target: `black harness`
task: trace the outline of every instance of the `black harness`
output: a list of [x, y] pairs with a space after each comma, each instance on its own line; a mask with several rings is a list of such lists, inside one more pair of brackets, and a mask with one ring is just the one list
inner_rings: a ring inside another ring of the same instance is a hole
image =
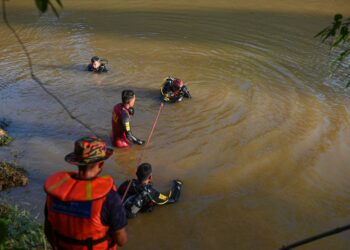
[[55, 238], [69, 244], [74, 245], [76, 245], [87, 246], [88, 250], [93, 250], [93, 246], [101, 243], [105, 241], [110, 239], [111, 238], [107, 235], [104, 236], [104, 237], [94, 240], [90, 237], [90, 238], [84, 240], [80, 240], [68, 237], [61, 234], [56, 231], [54, 231]]

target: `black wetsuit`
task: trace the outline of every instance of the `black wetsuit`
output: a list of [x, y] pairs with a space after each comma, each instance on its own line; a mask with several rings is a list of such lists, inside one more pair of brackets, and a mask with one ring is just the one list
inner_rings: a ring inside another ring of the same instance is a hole
[[98, 73], [107, 72], [108, 70], [105, 64], [101, 64], [99, 68], [97, 70], [93, 68], [92, 64], [89, 64], [87, 68], [88, 71], [94, 72]]
[[191, 96], [188, 89], [185, 85], [179, 90], [175, 92], [172, 87], [173, 81], [171, 80], [167, 80], [163, 85], [161, 89], [161, 92], [163, 97], [163, 101], [168, 102], [173, 102], [171, 103], [178, 102], [179, 102], [183, 100], [183, 98], [191, 98]]
[[[133, 179], [131, 185], [123, 202], [128, 218], [134, 218], [138, 212], [151, 212], [156, 205], [162, 205], [175, 203], [179, 200], [181, 191], [182, 182], [178, 180], [174, 180], [173, 187], [169, 193], [169, 195], [165, 195], [153, 188], [152, 184], [144, 185], [137, 180]], [[122, 183], [118, 189], [118, 193], [122, 198], [129, 184], [130, 180], [129, 180]]]

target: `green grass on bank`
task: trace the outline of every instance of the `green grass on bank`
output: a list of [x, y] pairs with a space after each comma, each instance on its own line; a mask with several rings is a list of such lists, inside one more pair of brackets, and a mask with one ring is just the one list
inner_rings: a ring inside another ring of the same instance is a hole
[[43, 226], [32, 218], [29, 213], [16, 207], [12, 207], [4, 203], [0, 203], [0, 250], [11, 249], [16, 250], [39, 249], [52, 249], [49, 245], [46, 240], [43, 228]]
[[[13, 207], [0, 200], [0, 250], [17, 250], [24, 249], [22, 250], [33, 249], [51, 249], [47, 243], [44, 233], [43, 226], [32, 218], [29, 213], [16, 207]], [[0, 161], [0, 191], [10, 188], [27, 185], [29, 180], [28, 179], [27, 172], [23, 169], [12, 163]]]

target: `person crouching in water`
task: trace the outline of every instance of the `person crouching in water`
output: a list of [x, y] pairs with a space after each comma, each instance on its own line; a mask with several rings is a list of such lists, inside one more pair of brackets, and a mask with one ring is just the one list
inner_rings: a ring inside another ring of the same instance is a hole
[[[148, 163], [142, 163], [137, 169], [136, 176], [137, 174], [137, 179], [132, 179], [130, 184], [130, 180], [123, 182], [118, 189], [119, 196], [124, 198], [123, 204], [128, 218], [134, 218], [138, 212], [151, 212], [155, 206], [175, 203], [179, 200], [182, 186], [182, 182], [179, 180], [174, 180], [172, 189], [170, 190], [169, 195], [165, 195], [159, 192], [153, 188], [152, 183], [152, 166]], [[126, 188], [130, 185], [128, 190]]]
[[106, 66], [105, 63], [102, 62], [105, 61], [101, 59], [97, 56], [95, 56], [91, 58], [91, 62], [88, 66], [87, 70], [93, 72], [97, 73], [106, 72], [108, 71]]
[[122, 90], [122, 103], [117, 104], [114, 108], [112, 114], [112, 131], [113, 133], [112, 144], [117, 147], [120, 148], [128, 147], [130, 143], [139, 144], [137, 145], [142, 145], [146, 142], [140, 139], [139, 139], [132, 134], [131, 129], [130, 123], [130, 119], [134, 114], [134, 106], [136, 98], [135, 93], [131, 90]]
[[163, 99], [163, 101], [168, 102], [174, 103], [175, 102], [179, 102], [183, 100], [183, 98], [192, 98], [187, 87], [186, 87], [181, 79], [171, 77], [167, 77], [161, 88], [161, 92]]

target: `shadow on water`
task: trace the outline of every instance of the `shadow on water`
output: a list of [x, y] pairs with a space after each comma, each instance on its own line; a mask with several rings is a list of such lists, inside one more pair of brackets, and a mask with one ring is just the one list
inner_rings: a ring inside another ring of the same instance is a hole
[[83, 72], [89, 72], [87, 69], [87, 65], [89, 64], [69, 64], [65, 65], [45, 64], [35, 64], [35, 67], [39, 68], [37, 70], [37, 71], [44, 70], [56, 70], [58, 69], [63, 71], [78, 72], [76, 71]]

